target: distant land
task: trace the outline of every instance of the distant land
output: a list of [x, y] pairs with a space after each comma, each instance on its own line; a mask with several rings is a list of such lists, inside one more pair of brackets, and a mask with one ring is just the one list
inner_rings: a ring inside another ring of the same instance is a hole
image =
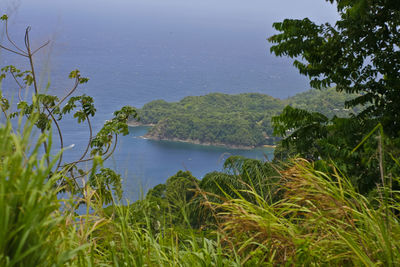
[[347, 116], [358, 111], [353, 109], [345, 109], [343, 102], [352, 99], [356, 96], [338, 92], [333, 88], [322, 90], [311, 90], [283, 100], [272, 97], [268, 95], [256, 93], [248, 93], [233, 95], [218, 93], [213, 93], [202, 96], [188, 96], [177, 102], [167, 102], [163, 100], [156, 100], [148, 103], [138, 110], [140, 121], [130, 121], [131, 126], [145, 125], [152, 126], [150, 131], [143, 137], [154, 140], [165, 140], [187, 142], [204, 145], [225, 146], [232, 148], [249, 149], [265, 146], [273, 146], [279, 138], [273, 136], [273, 130], [270, 119], [281, 112], [286, 105], [321, 113], [329, 117], [338, 116]]

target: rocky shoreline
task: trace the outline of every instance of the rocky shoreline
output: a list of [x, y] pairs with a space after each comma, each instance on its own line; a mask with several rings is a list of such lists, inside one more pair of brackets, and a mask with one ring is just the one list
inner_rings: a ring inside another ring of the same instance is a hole
[[237, 149], [250, 150], [255, 148], [257, 147], [245, 146], [235, 145], [231, 145], [220, 143], [206, 142], [202, 142], [199, 140], [186, 139], [170, 138], [165, 138], [155, 137], [147, 134], [141, 137], [144, 137], [142, 138], [158, 141], [167, 141], [180, 142], [193, 144], [200, 145], [209, 146], [213, 146], [224, 147], [232, 149]]
[[[162, 136], [152, 134], [149, 132], [143, 136], [141, 136], [141, 138], [158, 141], [169, 141], [187, 143], [199, 145], [210, 146], [224, 147], [232, 149], [252, 150], [251, 149], [266, 147], [264, 148], [275, 148], [275, 145], [266, 145], [255, 147], [257, 146], [251, 146], [237, 145], [229, 144], [214, 142], [203, 142], [199, 140], [188, 139], [170, 138], [160, 137]], [[156, 125], [154, 124], [147, 124], [136, 121], [129, 121], [127, 126], [133, 127], [137, 127], [141, 126], [152, 127]]]
[[127, 124], [130, 127], [134, 127], [143, 126], [152, 127], [156, 125], [154, 124], [145, 124], [138, 121], [128, 121]]
[[211, 146], [223, 147], [233, 149], [251, 150], [252, 149], [266, 147], [273, 148], [276, 146], [269, 145], [265, 145], [257, 147], [253, 146], [234, 145], [215, 142], [203, 142], [199, 140], [187, 139], [169, 138], [165, 138], [148, 134], [145, 135], [141, 137], [143, 138], [158, 141], [167, 141], [180, 142], [194, 144], [198, 145]]

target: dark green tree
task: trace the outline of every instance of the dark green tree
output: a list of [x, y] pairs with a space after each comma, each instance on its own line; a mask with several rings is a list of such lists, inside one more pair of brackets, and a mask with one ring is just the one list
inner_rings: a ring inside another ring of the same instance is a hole
[[273, 26], [279, 33], [269, 38], [273, 45], [270, 51], [278, 56], [288, 56], [295, 59], [294, 64], [300, 73], [309, 77], [311, 87], [319, 89], [336, 84], [336, 90], [351, 93], [359, 93], [360, 95], [352, 100], [345, 103], [349, 108], [360, 104], [366, 107], [358, 116], [365, 119], [375, 118], [381, 122], [386, 134], [395, 137], [400, 136], [400, 50], [399, 46], [400, 34], [400, 0], [326, 0], [336, 5], [341, 18], [333, 25], [327, 23], [318, 25], [307, 18], [302, 20], [294, 19], [286, 19], [282, 22], [274, 23]]
[[[400, 1], [390, 0], [329, 0], [332, 4], [336, 4], [340, 19], [333, 25], [327, 23], [318, 25], [306, 18], [302, 20], [287, 19], [282, 22], [273, 24], [274, 28], [280, 32], [268, 39], [274, 44], [270, 51], [278, 56], [287, 56], [295, 59], [294, 64], [301, 74], [308, 76], [312, 87], [321, 89], [335, 84], [337, 91], [355, 94], [353, 98], [344, 102], [349, 109], [361, 106], [361, 111], [346, 118], [328, 117], [316, 112], [310, 112], [296, 108], [286, 107], [280, 115], [273, 118], [275, 134], [285, 137], [281, 144], [291, 151], [314, 161], [323, 159], [316, 164], [325, 169], [330, 159], [349, 176], [360, 191], [366, 193], [382, 181], [385, 173], [398, 173], [391, 159], [399, 156], [398, 141], [400, 134], [400, 50], [399, 46], [400, 32]], [[366, 142], [364, 138], [378, 125], [382, 125], [383, 133], [376, 131]], [[278, 149], [281, 158], [286, 158], [282, 149]], [[363, 145], [354, 151], [362, 141]], [[383, 155], [383, 146], [387, 154]]]

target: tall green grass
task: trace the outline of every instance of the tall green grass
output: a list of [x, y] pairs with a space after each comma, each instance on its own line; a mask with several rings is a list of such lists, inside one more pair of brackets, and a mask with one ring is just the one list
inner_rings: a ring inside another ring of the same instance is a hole
[[66, 245], [68, 240], [59, 238], [62, 234], [66, 234], [68, 230], [73, 235], [72, 229], [60, 228], [65, 222], [65, 217], [60, 211], [60, 203], [57, 197], [56, 181], [59, 177], [50, 172], [58, 157], [54, 157], [48, 166], [47, 163], [48, 154], [39, 155], [40, 148], [44, 141], [51, 142], [50, 138], [43, 134], [38, 137], [36, 143], [31, 144], [31, 140], [35, 139], [31, 134], [33, 124], [29, 124], [20, 131], [14, 133], [11, 124], [8, 123], [0, 128], [0, 266], [34, 266], [61, 265], [69, 261], [81, 247], [73, 245]]
[[[170, 227], [158, 232], [152, 231], [150, 225], [150, 214], [144, 209], [141, 214], [147, 223], [138, 222], [132, 219], [138, 215], [128, 206], [112, 204], [110, 215], [106, 213], [102, 205], [102, 195], [86, 184], [83, 193], [79, 198], [73, 196], [69, 199], [61, 199], [59, 193], [62, 189], [55, 183], [62, 173], [54, 174], [50, 171], [59, 158], [41, 152], [40, 148], [45, 141], [51, 147], [51, 137], [45, 134], [35, 137], [32, 133], [33, 123], [27, 122], [26, 127], [20, 131], [14, 132], [10, 123], [0, 126], [0, 266], [238, 266], [240, 261], [226, 254], [218, 241], [197, 237], [191, 228], [183, 233]], [[83, 204], [86, 206], [86, 213], [77, 214], [78, 206]], [[46, 162], [50, 158], [50, 165]]]
[[[374, 199], [368, 199], [356, 192], [349, 180], [342, 174], [337, 171], [335, 175], [331, 176], [315, 170], [312, 164], [301, 160], [282, 173], [280, 189], [283, 193], [282, 199], [272, 204], [260, 196], [251, 188], [246, 192], [253, 194], [257, 201], [253, 203], [239, 197], [217, 205], [224, 210], [218, 214], [223, 219], [222, 228], [230, 246], [236, 250], [248, 264], [326, 265], [373, 266], [377, 265], [388, 266], [400, 266], [400, 224], [398, 218], [400, 211], [400, 202], [385, 199], [379, 196]], [[396, 191], [391, 193], [398, 195]]]
[[[321, 265], [368, 266], [400, 266], [400, 225], [398, 217], [400, 213], [399, 194], [385, 187], [377, 188], [377, 196], [368, 198], [358, 193], [347, 177], [332, 165], [332, 171], [328, 174], [315, 170], [312, 163], [302, 160], [296, 160], [283, 171], [279, 171], [281, 177], [274, 186], [276, 197], [267, 196], [250, 184], [246, 189], [235, 190], [237, 197], [225, 196], [223, 201], [218, 203], [207, 202], [207, 192], [199, 192], [205, 199], [197, 205], [205, 205], [216, 218], [213, 233], [191, 228], [189, 221], [184, 225], [171, 225], [172, 214], [163, 214], [154, 218], [154, 204], [151, 199], [145, 199], [134, 207], [116, 203], [104, 210], [101, 192], [95, 190], [86, 184], [82, 195], [61, 200], [56, 181], [62, 173], [54, 174], [50, 171], [59, 157], [41, 153], [40, 148], [45, 140], [51, 146], [51, 136], [44, 134], [37, 136], [32, 135], [32, 125], [28, 122], [24, 129], [14, 131], [10, 123], [0, 126], [0, 266], [255, 266], [286, 265], [317, 266]], [[86, 205], [86, 213], [77, 214], [78, 203]], [[253, 172], [257, 181], [269, 178], [259, 172]], [[181, 212], [185, 213], [186, 209], [182, 207]], [[189, 214], [182, 214], [183, 219]]]

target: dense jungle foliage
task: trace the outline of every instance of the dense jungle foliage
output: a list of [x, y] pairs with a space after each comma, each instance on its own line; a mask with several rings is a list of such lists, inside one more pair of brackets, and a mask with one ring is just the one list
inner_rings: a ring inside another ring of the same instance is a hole
[[346, 109], [344, 103], [356, 97], [358, 95], [339, 93], [333, 88], [318, 91], [312, 90], [284, 100], [277, 99], [267, 95], [252, 93], [248, 93], [237, 95], [232, 95], [217, 93], [210, 94], [203, 96], [193, 96], [187, 97], [178, 102], [170, 103], [162, 100], [158, 100], [148, 103], [138, 110], [141, 123], [155, 125], [146, 136], [154, 139], [181, 140], [201, 143], [248, 147], [254, 147], [274, 144], [278, 139], [273, 134], [273, 128], [271, 122], [271, 118], [281, 113], [284, 107], [288, 105], [298, 108], [304, 108], [309, 111], [321, 113], [329, 117], [338, 116], [342, 117], [358, 111], [358, 109]]
[[[2, 95], [0, 105], [5, 121], [0, 126], [0, 266], [297, 266], [400, 266], [400, 205], [399, 198], [400, 166], [399, 95], [400, 52], [398, 48], [400, 17], [400, 2], [396, 0], [329, 0], [337, 5], [340, 18], [335, 25], [325, 24], [317, 25], [309, 20], [287, 20], [273, 25], [279, 32], [270, 38], [273, 53], [296, 58], [295, 67], [311, 78], [311, 86], [325, 87], [332, 83], [336, 84], [336, 90], [357, 94], [356, 98], [345, 102], [347, 109], [361, 105], [360, 112], [350, 117], [340, 117], [303, 109], [309, 105], [307, 101], [286, 107], [272, 119], [275, 134], [283, 138], [273, 163], [237, 157], [227, 158], [222, 172], [212, 172], [199, 180], [186, 171], [181, 171], [153, 189], [141, 200], [124, 206], [119, 202], [117, 177], [101, 167], [112, 144], [112, 136], [126, 133], [126, 119], [135, 112], [129, 108], [116, 113], [114, 119], [102, 129], [88, 148], [93, 154], [89, 171], [75, 170], [82, 175], [78, 182], [70, 164], [61, 165], [62, 150], [58, 155], [51, 154], [53, 134], [50, 127], [58, 122], [42, 114], [66, 115], [57, 104], [61, 100], [37, 95], [28, 106], [22, 105], [16, 114]], [[69, 102], [68, 109], [77, 109], [76, 118], [86, 122], [93, 111], [90, 99], [82, 97]], [[21, 75], [30, 87], [36, 78], [33, 71], [20, 73], [9, 67], [1, 75]], [[71, 74], [79, 84], [79, 72]], [[27, 42], [27, 57], [33, 55]], [[112, 203], [104, 208], [106, 202]]]

